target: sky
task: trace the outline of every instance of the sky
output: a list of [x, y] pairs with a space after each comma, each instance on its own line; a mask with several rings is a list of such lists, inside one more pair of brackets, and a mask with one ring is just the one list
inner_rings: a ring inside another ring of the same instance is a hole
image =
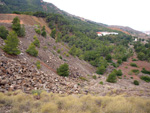
[[110, 25], [115, 25], [128, 26], [136, 30], [143, 31], [150, 31], [150, 0], [44, 0], [44, 1], [52, 3], [60, 9], [65, 11], [71, 14], [78, 16], [98, 22]]

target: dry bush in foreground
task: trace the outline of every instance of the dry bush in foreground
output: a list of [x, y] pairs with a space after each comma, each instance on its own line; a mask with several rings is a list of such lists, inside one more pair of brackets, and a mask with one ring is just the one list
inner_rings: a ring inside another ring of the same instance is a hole
[[[10, 92], [5, 94], [1, 93], [0, 94], [0, 109], [1, 113], [6, 112], [7, 108], [10, 112], [15, 113], [26, 112], [37, 113], [105, 113], [149, 113], [150, 111], [150, 98], [133, 97], [129, 97], [117, 96], [113, 97], [103, 96], [105, 97], [100, 96], [82, 95], [69, 95], [61, 94], [47, 93], [43, 90], [40, 94], [40, 99], [36, 99], [35, 97], [35, 93], [33, 94], [27, 94], [21, 92], [21, 91], [18, 91], [14, 92]], [[1, 111], [5, 109], [5, 111]]]

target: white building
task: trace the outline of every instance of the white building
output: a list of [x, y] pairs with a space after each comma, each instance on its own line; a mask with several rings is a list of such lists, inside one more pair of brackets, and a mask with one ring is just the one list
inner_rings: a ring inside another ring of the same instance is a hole
[[100, 36], [113, 35], [118, 35], [118, 33], [114, 32], [97, 32], [97, 35]]

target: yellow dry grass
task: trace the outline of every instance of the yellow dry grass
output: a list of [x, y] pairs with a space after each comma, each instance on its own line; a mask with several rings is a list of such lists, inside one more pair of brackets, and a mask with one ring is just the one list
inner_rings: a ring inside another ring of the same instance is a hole
[[44, 91], [40, 94], [40, 99], [38, 100], [36, 99], [34, 94], [27, 94], [23, 93], [20, 91], [14, 91], [16, 92], [11, 92], [4, 94], [5, 93], [0, 93], [0, 111], [2, 107], [6, 107], [11, 106], [10, 112], [13, 113], [21, 113], [25, 112], [32, 113], [150, 113], [150, 98], [134, 97], [129, 97], [117, 96], [113, 97], [109, 96], [102, 96], [82, 95], [72, 95], [60, 94], [48, 93]]

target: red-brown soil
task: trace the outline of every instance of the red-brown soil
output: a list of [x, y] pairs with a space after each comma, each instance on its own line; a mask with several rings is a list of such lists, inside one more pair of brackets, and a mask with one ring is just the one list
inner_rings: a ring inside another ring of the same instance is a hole
[[41, 27], [44, 26], [45, 26], [48, 33], [52, 32], [51, 31], [47, 25], [48, 24], [44, 21], [46, 20], [42, 18], [38, 18], [34, 16], [25, 15], [11, 14], [0, 14], [0, 23], [12, 23], [13, 19], [17, 16], [19, 17], [21, 25], [22, 24], [29, 25], [33, 25], [37, 24], [41, 26]]

